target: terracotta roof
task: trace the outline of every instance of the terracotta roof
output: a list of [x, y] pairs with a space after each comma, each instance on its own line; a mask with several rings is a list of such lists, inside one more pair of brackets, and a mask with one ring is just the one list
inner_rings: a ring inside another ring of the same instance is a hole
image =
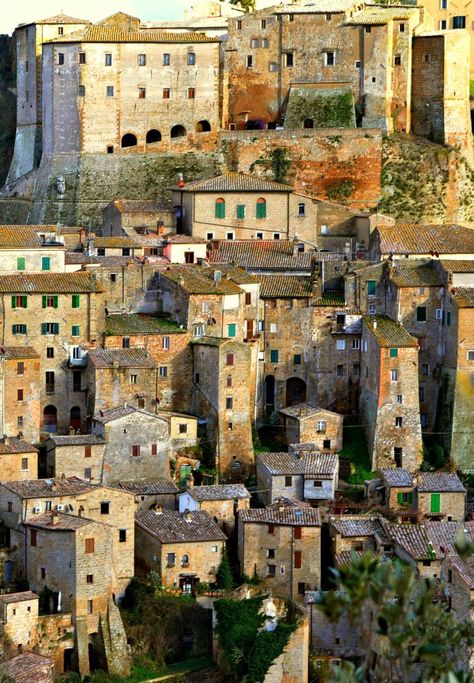
[[159, 481], [145, 482], [138, 481], [120, 482], [115, 486], [134, 495], [161, 495], [176, 494], [179, 490], [172, 481], [164, 480]]
[[138, 246], [135, 241], [126, 235], [113, 235], [115, 236], [97, 237], [94, 240], [94, 246], [97, 248], [132, 248]]
[[448, 561], [449, 563], [468, 587], [470, 590], [474, 590], [474, 558], [471, 557], [466, 559], [462, 559], [456, 556], [451, 556]]
[[116, 366], [120, 368], [156, 368], [157, 366], [155, 362], [145, 349], [139, 348], [117, 349], [107, 349], [97, 348], [90, 351], [88, 355], [89, 360], [92, 365], [97, 368], [113, 368]]
[[313, 306], [322, 307], [344, 307], [345, 303], [344, 292], [329, 291], [325, 291], [321, 297], [313, 299]]
[[430, 264], [406, 264], [394, 266], [391, 272], [390, 279], [394, 282], [397, 287], [438, 287], [443, 286], [443, 282], [432, 261]]
[[273, 504], [264, 509], [247, 509], [239, 511], [239, 519], [244, 523], [258, 523], [288, 526], [321, 526], [321, 519], [319, 509], [308, 507], [298, 501], [293, 501], [286, 498], [277, 498]]
[[329, 522], [341, 536], [346, 538], [372, 536], [376, 539], [378, 543], [387, 544], [389, 540], [380, 519], [376, 517], [369, 518], [359, 517], [339, 516], [341, 517], [330, 517]]
[[367, 315], [362, 318], [366, 326], [372, 333], [381, 347], [390, 348], [417, 347], [418, 343], [416, 339], [410, 335], [403, 325], [399, 324], [387, 316], [381, 315]]
[[277, 412], [295, 418], [305, 419], [310, 417], [314, 417], [321, 414], [330, 416], [331, 417], [339, 417], [342, 423], [343, 416], [337, 413], [318, 407], [312, 406], [307, 403], [300, 403], [280, 410]]
[[38, 232], [39, 230], [44, 233], [56, 233], [56, 226], [14, 225], [0, 225], [0, 248], [29, 247], [46, 247], [40, 238]]
[[98, 422], [105, 424], [114, 420], [123, 418], [134, 413], [139, 413], [151, 418], [162, 419], [159, 415], [137, 408], [126, 405], [124, 406], [116, 407], [105, 410], [101, 410], [94, 414], [93, 419]]
[[386, 528], [392, 540], [400, 545], [402, 549], [406, 552], [415, 560], [426, 560], [437, 559], [436, 551], [434, 547], [430, 542], [424, 526], [417, 524], [388, 524]]
[[186, 330], [180, 328], [177, 323], [167, 318], [137, 313], [132, 314], [118, 314], [110, 315], [105, 318], [105, 335], [110, 336], [119, 335], [117, 336], [160, 334], [181, 334], [186, 333]]
[[384, 25], [393, 20], [408, 19], [416, 14], [417, 7], [387, 7], [365, 7], [362, 11], [354, 13], [352, 17], [348, 18], [345, 22], [346, 25]]
[[221, 271], [223, 277], [227, 277], [237, 284], [239, 285], [244, 284], [257, 284], [260, 282], [257, 277], [249, 273], [244, 269], [238, 266], [226, 263], [221, 263], [217, 264], [213, 263], [206, 264], [211, 270], [212, 272]]
[[226, 541], [227, 537], [208, 513], [203, 511], [194, 511], [181, 516], [180, 512], [164, 510], [162, 512], [148, 511], [138, 511], [135, 516], [136, 523], [141, 527], [156, 537], [163, 543], [191, 543], [203, 541]]
[[67, 446], [90, 445], [101, 445], [105, 444], [105, 439], [99, 435], [93, 434], [77, 434], [75, 435], [53, 435], [49, 437], [49, 441], [53, 442], [58, 447]]
[[51, 659], [29, 652], [17, 656], [7, 661], [2, 664], [2, 672], [16, 683], [48, 683], [53, 680], [54, 672], [54, 664]]
[[181, 234], [176, 234], [169, 236], [163, 236], [163, 240], [171, 244], [207, 244], [207, 240], [197, 237]]
[[8, 359], [34, 359], [39, 358], [39, 355], [33, 347], [27, 346], [2, 346], [0, 349], [0, 355]]
[[202, 345], [219, 347], [220, 346], [226, 344], [230, 342], [235, 343], [231, 338], [220, 337], [202, 336], [198, 336], [200, 337], [195, 337], [190, 340], [190, 344], [195, 345], [203, 344]]
[[171, 266], [160, 271], [160, 276], [173, 282], [184, 289], [190, 294], [214, 294], [218, 295], [235, 294], [241, 294], [242, 290], [233, 282], [230, 279], [224, 278], [217, 282], [212, 279], [212, 272], [206, 273], [202, 267], [198, 266]]
[[265, 275], [260, 277], [261, 288], [260, 289], [260, 298], [308, 298], [313, 295], [312, 277], [296, 276], [289, 275], [283, 276]]
[[0, 595], [0, 602], [5, 604], [9, 604], [19, 602], [28, 601], [36, 599], [39, 599], [38, 595], [37, 595], [31, 591], [25, 591], [23, 592], [11, 593]]
[[166, 31], [155, 30], [151, 31], [142, 30], [128, 31], [116, 26], [107, 26], [98, 24], [96, 25], [91, 25], [84, 29], [72, 33], [59, 36], [44, 42], [49, 43], [153, 43], [180, 43], [188, 45], [195, 43], [219, 43], [220, 39], [211, 37], [203, 33], [187, 32], [177, 33], [173, 33]]
[[138, 258], [133, 256], [111, 255], [107, 256], [88, 256], [85, 252], [67, 251], [65, 255], [65, 264], [95, 264], [105, 268], [105, 267], [114, 268], [125, 266], [129, 264], [139, 265], [143, 262]]
[[30, 443], [16, 437], [6, 437], [5, 441], [0, 439], [0, 454], [32, 453], [38, 451], [38, 449]]
[[37, 24], [91, 24], [90, 20], [72, 17], [61, 12], [56, 15], [43, 19], [31, 23]]
[[428, 539], [439, 555], [452, 555], [457, 554], [455, 547], [455, 541], [460, 529], [463, 529], [468, 540], [474, 541], [474, 522], [436, 521], [434, 522], [428, 521], [423, 524], [426, 531]]
[[23, 523], [26, 526], [36, 527], [53, 531], [75, 531], [91, 523], [93, 520], [78, 516], [55, 512], [47, 512], [42, 514], [29, 516]]
[[392, 487], [411, 487], [414, 485], [413, 480], [413, 476], [408, 470], [401, 468], [383, 468], [379, 470], [385, 485]]
[[41, 293], [76, 293], [99, 292], [103, 291], [99, 284], [96, 282], [95, 275], [87, 272], [57, 273], [34, 273], [28, 274], [24, 273], [9, 275], [0, 275], [0, 292], [9, 293], [24, 293], [28, 294]]
[[451, 291], [451, 293], [453, 300], [459, 308], [470, 308], [474, 307], [474, 287], [457, 287]]
[[355, 4], [354, 0], [317, 0], [317, 2], [308, 2], [301, 5], [291, 4], [278, 7], [274, 10], [274, 14], [289, 14], [318, 13], [342, 13], [352, 8]]
[[474, 273], [474, 260], [469, 260], [441, 259], [439, 262], [444, 270], [455, 273]]
[[173, 211], [172, 206], [163, 202], [152, 200], [132, 200], [117, 198], [112, 202], [117, 209], [122, 213], [136, 213], [151, 212], [153, 213], [161, 211]]
[[335, 476], [338, 466], [338, 455], [329, 453], [322, 453], [315, 451], [299, 451], [300, 456], [295, 453], [274, 453], [270, 452], [264, 453], [259, 453], [256, 457], [266, 468], [272, 475], [311, 475], [325, 477], [331, 477]]
[[253, 175], [241, 172], [229, 172], [222, 175], [209, 179], [190, 182], [181, 187], [170, 188], [177, 191], [192, 192], [209, 192], [213, 193], [228, 192], [259, 192], [263, 193], [274, 192], [292, 193], [293, 187]]
[[372, 233], [370, 239], [371, 245], [376, 237], [380, 235], [380, 250], [382, 254], [465, 254], [474, 252], [474, 230], [454, 224], [444, 225], [414, 224], [379, 225]]
[[249, 240], [229, 240], [214, 242], [217, 246], [208, 251], [208, 259], [210, 263], [232, 263], [246, 269], [260, 271], [264, 270], [273, 271], [306, 271], [311, 273], [312, 253], [308, 252], [293, 254], [293, 243], [282, 240], [267, 241], [253, 239]]
[[214, 500], [243, 499], [250, 498], [250, 494], [244, 485], [240, 484], [230, 484], [226, 485], [216, 485], [196, 486], [189, 489], [185, 492], [190, 494], [195, 500], [199, 501]]
[[73, 496], [91, 491], [95, 488], [90, 482], [74, 477], [69, 478], [45, 479], [18, 481], [2, 481], [1, 484], [7, 489], [24, 499], [44, 498], [66, 496]]
[[456, 473], [440, 472], [420, 472], [417, 477], [417, 488], [419, 492], [452, 492], [467, 493], [461, 481]]
[[342, 566], [346, 566], [351, 565], [355, 557], [356, 560], [361, 559], [364, 554], [362, 551], [343, 551], [334, 555], [334, 563], [336, 568]]

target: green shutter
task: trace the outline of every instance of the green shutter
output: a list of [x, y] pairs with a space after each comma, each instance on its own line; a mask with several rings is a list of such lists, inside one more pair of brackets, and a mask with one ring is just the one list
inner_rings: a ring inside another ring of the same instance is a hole
[[370, 295], [375, 295], [376, 293], [376, 281], [370, 280], [368, 281], [367, 282], [367, 294]]
[[48, 296], [44, 295], [42, 297], [42, 308], [46, 308], [47, 306], [47, 297]]
[[441, 497], [440, 493], [434, 493], [432, 494], [431, 495], [431, 513], [440, 513], [441, 509]]
[[47, 333], [47, 323], [41, 323], [41, 333], [42, 335], [46, 335]]
[[408, 504], [412, 504], [413, 500], [413, 492], [409, 492], [405, 495], [407, 495], [407, 500]]
[[55, 335], [59, 334], [59, 323], [54, 323], [53, 326], [53, 332]]
[[17, 306], [17, 297], [14, 295], [12, 295], [11, 298], [11, 303], [12, 309], [15, 309]]
[[80, 306], [80, 296], [76, 294], [75, 294], [73, 295], [72, 296], [72, 308], [79, 308]]
[[27, 308], [28, 306], [28, 298], [26, 295], [22, 297], [22, 304], [23, 308]]
[[265, 218], [266, 218], [266, 202], [262, 201], [264, 202], [257, 202], [256, 207], [256, 218], [260, 219]]
[[397, 495], [397, 502], [399, 505], [403, 505], [404, 501], [404, 494], [401, 492], [400, 491]]
[[45, 271], [49, 271], [50, 269], [50, 257], [42, 257], [42, 270]]
[[76, 325], [73, 325], [72, 328], [72, 336], [80, 336], [80, 326]]
[[398, 348], [391, 348], [390, 351], [390, 357], [394, 358], [398, 356]]
[[18, 257], [17, 260], [17, 270], [25, 270], [25, 258], [23, 257]]
[[215, 206], [215, 217], [217, 218], [221, 218], [221, 219], [225, 218], [225, 202], [223, 201], [216, 201]]
[[300, 365], [301, 363], [301, 354], [294, 354], [294, 365]]
[[236, 324], [229, 324], [228, 327], [228, 336], [231, 337], [235, 337], [236, 333]]
[[245, 205], [237, 205], [237, 219], [244, 219], [245, 217]]
[[17, 334], [17, 331], [16, 330], [17, 326], [16, 325], [12, 325], [12, 333], [13, 335]]
[[53, 298], [53, 306], [54, 308], [58, 308], [58, 297], [56, 294]]
[[279, 359], [279, 354], [278, 350], [271, 350], [270, 353], [270, 361], [273, 363], [277, 363]]

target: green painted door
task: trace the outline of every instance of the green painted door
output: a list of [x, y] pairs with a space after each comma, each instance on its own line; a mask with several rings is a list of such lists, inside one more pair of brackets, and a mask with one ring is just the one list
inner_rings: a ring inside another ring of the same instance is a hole
[[440, 493], [434, 493], [432, 494], [431, 495], [431, 513], [440, 513], [441, 509], [441, 497]]

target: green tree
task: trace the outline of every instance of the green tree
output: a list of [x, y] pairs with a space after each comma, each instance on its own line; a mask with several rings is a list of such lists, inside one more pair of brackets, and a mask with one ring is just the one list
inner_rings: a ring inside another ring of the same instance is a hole
[[231, 591], [234, 585], [233, 577], [228, 558], [225, 548], [222, 552], [221, 561], [216, 574], [217, 582], [218, 587], [223, 589], [227, 591]]
[[[461, 661], [466, 654], [468, 648], [474, 645], [474, 623], [459, 620], [441, 604], [434, 601], [434, 581], [430, 579], [418, 579], [414, 568], [389, 561], [382, 562], [374, 555], [366, 553], [359, 559], [354, 557], [352, 564], [334, 572], [341, 590], [324, 592], [319, 607], [331, 621], [347, 618], [354, 626], [361, 625], [364, 613], [370, 610], [373, 615], [373, 631], [364, 644], [365, 654], [361, 665], [357, 670], [352, 663], [347, 662], [332, 674], [332, 680], [347, 683], [369, 680], [384, 680], [388, 674], [391, 681], [403, 683], [418, 679], [420, 665], [423, 681], [439, 681], [442, 675], [454, 674], [455, 663]], [[376, 658], [376, 663], [372, 666], [370, 639], [375, 635], [383, 649], [383, 657]], [[470, 550], [466, 541], [466, 553]], [[380, 661], [384, 668], [382, 672]]]
[[[256, 0], [230, 0], [230, 4], [234, 5], [239, 6], [246, 12], [253, 11], [255, 10]], [[226, 0], [221, 0], [221, 2], [225, 1]]]

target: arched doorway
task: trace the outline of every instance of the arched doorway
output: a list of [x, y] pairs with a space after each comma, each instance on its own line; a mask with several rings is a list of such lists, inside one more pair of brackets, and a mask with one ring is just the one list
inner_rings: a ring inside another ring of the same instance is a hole
[[267, 406], [275, 406], [275, 378], [272, 374], [265, 377], [265, 402]]
[[308, 118], [303, 121], [303, 128], [307, 129], [311, 129], [314, 128], [314, 123], [313, 119], [309, 118]]
[[286, 407], [300, 403], [304, 402], [306, 399], [306, 383], [301, 379], [297, 377], [293, 377], [288, 379], [286, 383]]
[[49, 405], [44, 408], [43, 415], [43, 431], [51, 433], [57, 433], [57, 411], [56, 407], [52, 405]]
[[151, 143], [160, 142], [162, 139], [161, 132], [155, 129], [152, 129], [147, 132], [146, 137], [146, 143]]
[[208, 120], [200, 120], [196, 125], [196, 132], [200, 133], [201, 132], [210, 132], [211, 130], [211, 126]]
[[135, 146], [137, 145], [137, 139], [135, 135], [130, 133], [126, 133], [122, 138], [121, 143], [121, 147], [124, 148]]
[[176, 125], [171, 128], [171, 132], [170, 134], [171, 138], [174, 138], [186, 136], [186, 129], [184, 126], [180, 125]]
[[73, 406], [70, 411], [70, 427], [74, 429], [74, 431], [80, 430], [81, 426], [81, 409], [77, 406]]

